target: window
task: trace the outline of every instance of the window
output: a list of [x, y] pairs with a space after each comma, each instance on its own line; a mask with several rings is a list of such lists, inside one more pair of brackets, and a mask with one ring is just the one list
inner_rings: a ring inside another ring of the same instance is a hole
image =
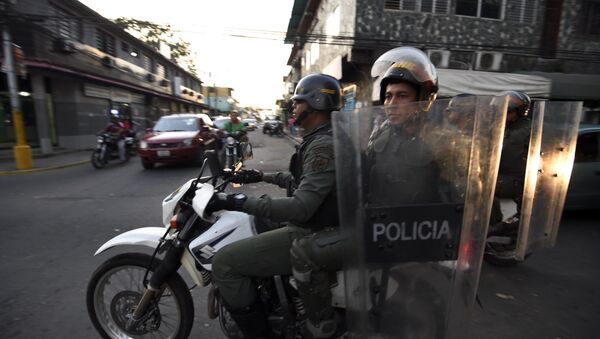
[[159, 77], [166, 78], [166, 70], [165, 66], [157, 62], [156, 73]]
[[537, 1], [525, 0], [508, 0], [506, 15], [507, 21], [511, 22], [520, 23], [536, 23], [537, 7]]
[[143, 68], [153, 73], [152, 60], [148, 55], [144, 54], [143, 55]]
[[455, 14], [460, 15], [479, 17], [484, 18], [497, 19], [501, 19], [502, 17], [503, 0], [457, 0]]
[[599, 151], [600, 141], [600, 132], [592, 133], [594, 132], [580, 135], [577, 141], [575, 155], [575, 162], [596, 162], [600, 161], [600, 155]]
[[577, 31], [579, 34], [586, 35], [600, 35], [600, 1], [583, 1], [582, 8], [579, 17]]
[[61, 37], [76, 40], [80, 40], [82, 28], [81, 27], [81, 21], [74, 15], [68, 13], [63, 10], [53, 6], [52, 13], [53, 17], [50, 24], [51, 25], [50, 29], [55, 32]]
[[96, 45], [99, 50], [110, 55], [115, 56], [115, 38], [111, 35], [101, 30], [97, 29], [96, 32]]
[[449, 0], [384, 0], [384, 9], [389, 10], [395, 10], [414, 11], [428, 13], [436, 13], [447, 14], [449, 10]]

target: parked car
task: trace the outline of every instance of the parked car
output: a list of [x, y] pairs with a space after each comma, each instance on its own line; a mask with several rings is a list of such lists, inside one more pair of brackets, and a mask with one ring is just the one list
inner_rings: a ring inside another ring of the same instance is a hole
[[242, 122], [245, 124], [248, 131], [254, 131], [257, 127], [257, 120], [252, 118], [248, 118], [246, 119], [242, 119]]
[[576, 145], [575, 158], [564, 208], [565, 210], [588, 209], [600, 209], [600, 125], [595, 125], [581, 124]]
[[147, 130], [147, 132], [140, 142], [138, 153], [141, 159], [142, 166], [146, 169], [152, 169], [156, 163], [174, 163], [193, 162], [201, 165], [204, 156], [204, 151], [210, 149], [219, 150], [221, 146], [219, 134], [218, 130], [214, 128], [213, 122], [207, 114], [185, 113], [183, 114], [174, 114], [161, 117], [152, 129]]

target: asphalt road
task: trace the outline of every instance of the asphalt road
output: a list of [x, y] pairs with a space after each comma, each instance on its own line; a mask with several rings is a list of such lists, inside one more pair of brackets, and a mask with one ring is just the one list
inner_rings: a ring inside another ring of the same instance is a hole
[[[94, 338], [98, 337], [88, 317], [85, 304], [85, 292], [89, 277], [96, 267], [117, 251], [104, 253], [97, 257], [92, 255], [100, 245], [112, 237], [130, 229], [147, 226], [160, 226], [162, 199], [181, 184], [197, 174], [198, 168], [190, 166], [160, 166], [152, 170], [143, 170], [136, 157], [131, 162], [97, 171], [88, 165], [32, 174], [0, 177], [0, 278], [0, 338]], [[483, 264], [479, 294], [483, 307], [475, 306], [469, 336], [465, 325], [465, 338], [563, 338], [600, 338], [600, 293], [596, 290], [600, 279], [600, 253], [597, 248], [600, 241], [600, 215], [596, 213], [569, 213], [564, 216], [556, 248], [538, 251], [524, 263], [515, 268], [499, 268]], [[267, 171], [285, 169], [293, 148], [289, 139], [265, 136], [259, 131], [250, 134], [255, 156], [247, 165]], [[191, 338], [223, 338], [217, 322], [208, 319], [205, 315], [206, 290], [193, 289], [196, 318]], [[285, 193], [271, 185], [254, 184], [241, 187], [241, 191], [255, 195], [266, 193], [280, 195]]]

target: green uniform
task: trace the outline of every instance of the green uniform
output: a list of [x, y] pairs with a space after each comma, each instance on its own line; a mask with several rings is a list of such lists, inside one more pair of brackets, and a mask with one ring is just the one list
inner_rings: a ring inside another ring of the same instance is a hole
[[[258, 198], [249, 196], [241, 209], [245, 212], [260, 217], [265, 217], [278, 222], [288, 222], [288, 226], [229, 244], [217, 252], [212, 262], [214, 283], [218, 286], [221, 296], [231, 308], [240, 309], [250, 305], [257, 299], [256, 290], [251, 277], [263, 277], [292, 274], [292, 256], [290, 251], [295, 240], [314, 233], [317, 229], [326, 232], [337, 225], [336, 183], [331, 126], [329, 123], [317, 128], [305, 136], [299, 152], [294, 157], [301, 168], [300, 173], [291, 166], [292, 172], [297, 172], [296, 176], [288, 173], [265, 174], [262, 180], [290, 189], [291, 196], [284, 198], [273, 198], [265, 195]], [[329, 129], [329, 133], [322, 132]]]
[[429, 145], [423, 141], [420, 135], [412, 135], [408, 133], [401, 127], [384, 122], [381, 127], [371, 137], [367, 149], [367, 155], [370, 166], [368, 177], [369, 190], [367, 199], [371, 204], [388, 206], [412, 204], [442, 202], [440, 189], [441, 185], [438, 165]]
[[224, 130], [231, 133], [243, 130], [245, 128], [244, 124], [240, 121], [239, 122], [235, 124], [230, 121], [227, 121], [224, 125]]

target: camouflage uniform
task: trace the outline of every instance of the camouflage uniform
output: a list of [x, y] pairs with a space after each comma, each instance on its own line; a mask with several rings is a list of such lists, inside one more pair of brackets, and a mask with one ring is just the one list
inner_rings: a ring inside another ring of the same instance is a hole
[[429, 147], [422, 139], [420, 135], [412, 135], [401, 127], [385, 123], [376, 131], [369, 142], [367, 149], [367, 155], [370, 166], [368, 175], [369, 189], [367, 200], [371, 203], [377, 205], [397, 205], [442, 202], [440, 187], [442, 187], [438, 166], [435, 158]]
[[[335, 254], [340, 252], [339, 238], [329, 236], [337, 233], [338, 221], [335, 172], [331, 123], [326, 123], [305, 136], [290, 164], [290, 173], [264, 174], [263, 180], [287, 189], [290, 196], [285, 198], [274, 198], [264, 195], [258, 198], [248, 197], [242, 208], [244, 212], [271, 220], [288, 222], [287, 226], [230, 244], [218, 251], [213, 260], [213, 278], [223, 298], [231, 308], [238, 309], [246, 307], [257, 299], [256, 290], [251, 277], [263, 277], [292, 274], [292, 261], [300, 272], [312, 265], [317, 265], [320, 270], [338, 270], [341, 266], [341, 255]], [[318, 298], [326, 298], [329, 291], [329, 281], [326, 273], [316, 277], [322, 287], [315, 288], [319, 291]], [[314, 304], [309, 297], [304, 300], [309, 313]], [[301, 294], [306, 291], [300, 281], [298, 289]], [[314, 263], [313, 256], [323, 258], [322, 262]], [[328, 310], [314, 313], [328, 315]], [[319, 256], [315, 251], [321, 251]]]

